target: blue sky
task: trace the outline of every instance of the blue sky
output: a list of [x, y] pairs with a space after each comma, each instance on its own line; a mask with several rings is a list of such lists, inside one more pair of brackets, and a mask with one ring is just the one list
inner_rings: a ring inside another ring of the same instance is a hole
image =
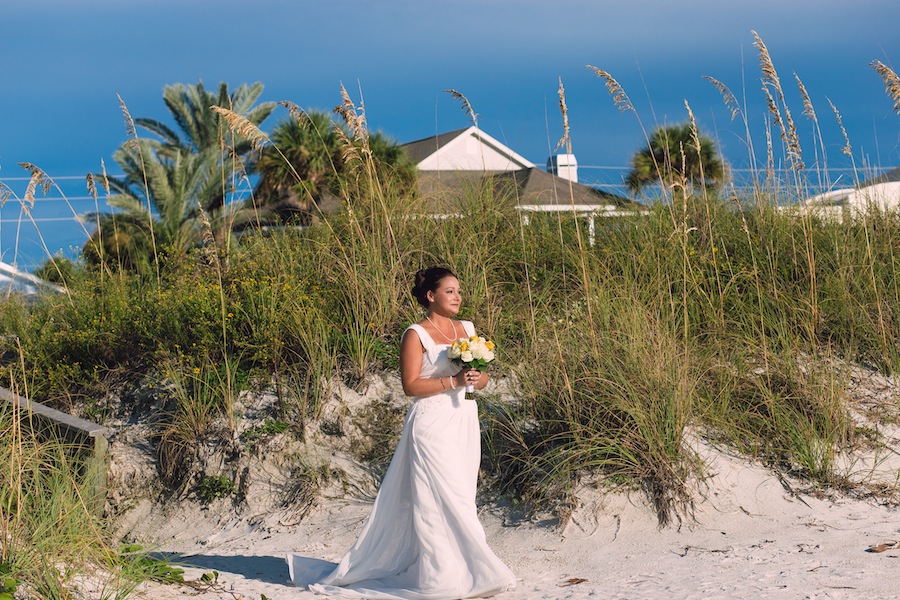
[[[18, 162], [33, 162], [58, 180], [67, 197], [84, 197], [83, 176], [104, 161], [114, 171], [111, 155], [126, 137], [116, 94], [121, 96], [134, 116], [167, 118], [161, 95], [164, 84], [202, 81], [210, 88], [224, 80], [232, 86], [260, 80], [265, 86], [263, 100], [289, 100], [307, 108], [331, 109], [338, 101], [341, 82], [356, 100], [364, 99], [370, 126], [404, 142], [469, 125], [466, 116], [445, 90], [452, 87], [467, 95], [480, 117], [479, 126], [536, 163], [543, 164], [562, 132], [556, 93], [560, 77], [566, 89], [574, 151], [581, 166], [625, 166], [644, 138], [634, 114], [617, 111], [600, 80], [584, 67], [590, 63], [610, 72], [628, 92], [645, 127], [685, 120], [687, 99], [702, 129], [717, 139], [726, 158], [738, 169], [749, 161], [742, 124], [732, 122], [718, 92], [702, 76], [715, 76], [745, 100], [756, 147], [763, 148], [765, 110], [752, 31], [758, 31], [773, 57], [804, 142], [807, 163], [813, 163], [812, 125], [804, 118], [792, 76], [796, 71], [813, 97], [831, 165], [847, 164], [839, 151], [844, 142], [827, 99], [840, 110], [857, 160], [880, 166], [900, 166], [900, 120], [869, 62], [879, 60], [900, 71], [900, 2], [893, 0], [858, 1], [808, 0], [697, 1], [637, 0], [616, 3], [593, 0], [445, 0], [219, 1], [195, 0], [31, 0], [27, 3], [2, 0], [0, 14], [0, 179], [15, 189], [25, 188]], [[51, 251], [82, 243], [85, 233], [73, 223], [41, 221], [41, 229]], [[0, 258], [10, 263], [15, 257], [13, 240], [19, 208], [9, 203], [0, 211]], [[41, 251], [23, 224], [18, 259], [25, 264]], [[584, 168], [583, 177], [608, 183], [622, 172]], [[57, 202], [44, 202], [34, 215], [72, 215]], [[75, 200], [75, 213], [93, 210], [89, 202]], [[286, 116], [276, 111], [268, 125]]]

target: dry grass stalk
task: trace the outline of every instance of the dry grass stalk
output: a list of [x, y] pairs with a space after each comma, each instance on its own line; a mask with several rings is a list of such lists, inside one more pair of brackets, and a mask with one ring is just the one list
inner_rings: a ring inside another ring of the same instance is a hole
[[756, 31], [751, 31], [755, 40], [753, 45], [757, 48], [759, 55], [759, 59], [764, 81], [772, 85], [774, 89], [781, 91], [780, 79], [775, 68], [769, 52], [765, 44]]
[[88, 173], [86, 176], [86, 183], [88, 191], [91, 197], [96, 201], [98, 196], [96, 188], [95, 181], [94, 177], [92, 173]]
[[137, 135], [135, 123], [124, 101], [121, 96], [117, 94], [118, 99], [121, 111], [122, 111], [125, 123], [125, 132], [129, 139], [125, 144], [125, 147], [135, 148], [139, 150], [139, 146], [137, 142]]
[[8, 199], [13, 196], [13, 192], [11, 188], [10, 189], [6, 183], [0, 182], [0, 207], [4, 206]]
[[359, 109], [352, 101], [345, 87], [341, 83], [340, 88], [342, 103], [334, 108], [333, 112], [340, 115], [352, 132], [354, 139], [361, 141], [367, 141], [368, 135], [364, 106], [361, 101]]
[[852, 157], [852, 148], [848, 134], [842, 122], [842, 117], [839, 111], [830, 99], [831, 98], [826, 98], [835, 115], [836, 121], [842, 133], [845, 143], [844, 147], [842, 149], [842, 153]]
[[894, 111], [900, 113], [900, 77], [892, 69], [881, 62], [876, 60], [870, 63], [882, 79], [885, 85], [887, 95], [894, 101]]
[[280, 101], [279, 104], [287, 109], [292, 117], [300, 126], [308, 129], [310, 125], [310, 120], [307, 112], [296, 104], [288, 101]]
[[571, 148], [570, 127], [569, 125], [568, 112], [565, 96], [565, 90], [561, 79], [560, 77], [558, 92], [560, 109], [563, 120], [563, 135], [556, 145], [556, 149], [563, 147], [569, 152]]
[[[802, 158], [802, 150], [796, 128], [792, 118], [790, 110], [786, 103], [780, 80], [766, 45], [754, 30], [753, 35], [755, 39], [754, 46], [758, 49], [760, 66], [763, 74], [763, 88], [766, 93], [767, 101], [770, 110], [776, 117], [776, 121], [779, 125], [782, 139], [785, 143], [789, 162], [793, 170], [800, 171], [805, 168]], [[775, 91], [783, 112], [779, 112], [777, 104], [769, 91], [769, 87]]]
[[476, 128], [478, 127], [477, 116], [471, 104], [465, 95], [458, 91], [452, 88], [444, 91], [452, 95], [451, 96], [462, 104], [462, 108], [469, 118], [472, 123]]
[[716, 78], [709, 76], [704, 76], [702, 77], [712, 83], [720, 93], [726, 106], [731, 112], [731, 120], [734, 120], [742, 112], [739, 104], [735, 96], [727, 86]]
[[107, 197], [111, 194], [110, 188], [109, 179], [105, 165], [105, 161], [101, 159], [102, 184]]
[[236, 113], [230, 109], [214, 105], [209, 107], [222, 118], [225, 120], [232, 132], [245, 138], [251, 143], [254, 149], [261, 150], [269, 140], [267, 135], [245, 117]]
[[793, 73], [803, 102], [804, 110], [802, 114], [813, 121], [817, 121], [817, 117], [810, 97], [805, 86], [797, 74]]
[[783, 121], [780, 110], [768, 86], [763, 85], [763, 89], [765, 96], [767, 107], [773, 118], [773, 123], [778, 126], [781, 131], [784, 131]]
[[[691, 128], [692, 140], [698, 155], [701, 155], [701, 146], [698, 129], [694, 114], [687, 100], [684, 100], [684, 104], [688, 115]], [[701, 170], [702, 168], [702, 162], [701, 164]]]
[[628, 96], [620, 84], [606, 71], [590, 65], [586, 65], [586, 68], [591, 69], [599, 77], [603, 79], [607, 88], [608, 92], [613, 98], [614, 104], [623, 112], [629, 111], [636, 112]]
[[35, 201], [35, 194], [37, 186], [41, 186], [43, 194], [46, 195], [52, 186], [52, 181], [42, 169], [31, 163], [25, 162], [20, 162], [19, 165], [26, 170], [30, 172], [31, 176], [24, 197], [24, 201], [28, 206], [33, 208]]
[[134, 121], [124, 101], [121, 96], [117, 94], [118, 101], [125, 120], [125, 131], [127, 136], [132, 137], [136, 136], [136, 130]]

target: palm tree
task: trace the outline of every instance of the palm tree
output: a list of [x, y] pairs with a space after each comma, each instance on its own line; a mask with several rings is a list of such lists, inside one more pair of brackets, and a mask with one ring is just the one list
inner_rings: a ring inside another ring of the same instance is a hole
[[[341, 195], [350, 166], [345, 159], [348, 144], [361, 144], [348, 135], [345, 127], [334, 122], [329, 114], [321, 111], [297, 113], [297, 118], [287, 118], [276, 125], [270, 136], [272, 144], [264, 149], [256, 167], [260, 175], [254, 196], [258, 206], [284, 219], [298, 216], [307, 220], [323, 200]], [[414, 181], [415, 167], [401, 146], [387, 136], [379, 132], [368, 136], [367, 143], [372, 162], [380, 176], [394, 178], [408, 185]]]
[[658, 183], [668, 187], [676, 187], [688, 192], [691, 187], [698, 185], [706, 188], [718, 186], [724, 181], [726, 174], [725, 164], [710, 138], [698, 132], [695, 140], [693, 127], [689, 122], [684, 124], [659, 127], [652, 132], [648, 145], [640, 150], [632, 157], [631, 168], [626, 177], [626, 184], [631, 191], [637, 193], [647, 185]]
[[[117, 265], [128, 270], [143, 271], [149, 268], [159, 251], [181, 252], [204, 239], [204, 215], [214, 236], [220, 241], [231, 231], [237, 221], [252, 218], [248, 212], [224, 204], [222, 199], [232, 192], [230, 177], [223, 178], [218, 149], [212, 147], [197, 153], [184, 149], [170, 153], [166, 160], [160, 160], [159, 142], [155, 140], [139, 140], [135, 145], [124, 145], [113, 157], [126, 174], [122, 178], [107, 178], [111, 194], [107, 201], [115, 212], [89, 214], [85, 219], [99, 225], [82, 249], [86, 259], [95, 264]], [[147, 174], [145, 186], [142, 173]]]
[[203, 213], [216, 239], [223, 240], [240, 221], [252, 219], [249, 211], [227, 205], [234, 188], [233, 166], [227, 161], [223, 146], [242, 163], [238, 168], [250, 173], [254, 167], [251, 143], [220, 122], [220, 118], [211, 106], [227, 107], [257, 126], [274, 111], [275, 103], [256, 104], [263, 88], [262, 84], [242, 85], [232, 93], [223, 81], [214, 94], [210, 92], [199, 82], [195, 85], [175, 84], [164, 88], [164, 101], [176, 124], [178, 131], [155, 119], [137, 118], [134, 123], [156, 135], [159, 139], [130, 139], [113, 156], [125, 175], [119, 178], [107, 178], [112, 196], [107, 200], [115, 212], [87, 215], [87, 219], [98, 226], [82, 249], [88, 262], [111, 264], [134, 270], [142, 270], [152, 263], [163, 248], [183, 251], [203, 238]]
[[163, 92], [164, 102], [180, 130], [181, 135], [159, 120], [144, 118], [135, 118], [135, 123], [158, 136], [162, 141], [164, 154], [181, 150], [197, 152], [218, 146], [223, 139], [238, 157], [246, 157], [252, 146], [246, 139], [234, 139], [228, 127], [221, 124], [219, 117], [210, 107], [214, 105], [229, 109], [245, 118], [257, 128], [275, 109], [275, 103], [267, 102], [254, 106], [263, 90], [263, 86], [259, 81], [251, 85], [244, 84], [230, 94], [227, 83], [221, 82], [216, 93], [208, 92], [201, 81], [194, 85], [177, 84], [165, 86]]
[[325, 193], [331, 190], [335, 173], [340, 171], [341, 158], [340, 145], [330, 115], [319, 110], [298, 114], [297, 118], [287, 118], [276, 125], [270, 136], [272, 144], [264, 149], [257, 164], [259, 179], [254, 195], [259, 203], [284, 218], [309, 212]]

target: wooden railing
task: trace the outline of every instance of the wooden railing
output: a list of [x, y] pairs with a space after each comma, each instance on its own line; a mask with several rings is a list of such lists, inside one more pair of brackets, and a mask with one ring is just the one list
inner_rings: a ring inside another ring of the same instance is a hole
[[5, 388], [0, 387], [0, 402], [5, 401], [10, 403], [14, 412], [22, 422], [36, 429], [49, 430], [84, 449], [89, 455], [86, 466], [86, 474], [92, 500], [100, 509], [105, 499], [106, 485], [106, 475], [108, 463], [108, 429], [97, 424], [49, 407], [18, 395]]

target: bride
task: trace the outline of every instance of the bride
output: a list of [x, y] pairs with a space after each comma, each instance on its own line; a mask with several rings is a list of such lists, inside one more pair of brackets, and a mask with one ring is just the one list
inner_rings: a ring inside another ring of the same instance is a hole
[[[331, 573], [308, 587], [313, 591], [335, 597], [416, 600], [443, 600], [490, 596], [515, 587], [515, 575], [489, 548], [475, 508], [476, 483], [480, 460], [480, 435], [475, 401], [464, 398], [467, 384], [482, 389], [489, 379], [485, 373], [469, 369], [460, 370], [446, 355], [451, 342], [476, 335], [471, 322], [454, 320], [461, 303], [460, 285], [454, 274], [445, 268], [435, 267], [416, 272], [413, 294], [426, 311], [425, 319], [404, 331], [400, 352], [400, 372], [404, 393], [414, 398], [408, 411], [399, 443], [378, 493], [372, 511], [358, 539]], [[294, 567], [301, 557], [287, 556], [292, 580], [302, 586]]]

